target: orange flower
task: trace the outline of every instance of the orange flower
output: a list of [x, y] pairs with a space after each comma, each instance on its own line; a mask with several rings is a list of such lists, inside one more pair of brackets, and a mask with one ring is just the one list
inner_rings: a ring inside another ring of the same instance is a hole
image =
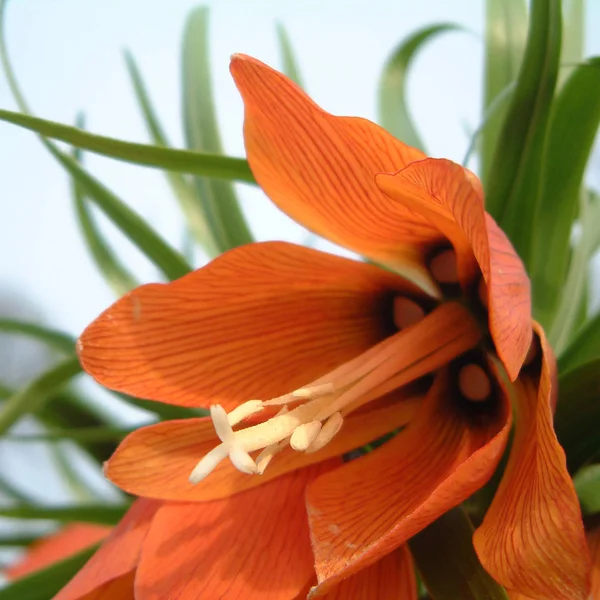
[[[484, 209], [482, 188], [474, 175], [451, 161], [427, 158], [366, 120], [328, 115], [284, 76], [250, 57], [234, 56], [231, 69], [245, 104], [245, 142], [251, 169], [264, 191], [286, 213], [318, 234], [388, 267], [381, 268], [282, 242], [258, 243], [232, 250], [201, 269], [171, 284], [142, 286], [115, 303], [82, 334], [79, 347], [82, 364], [102, 385], [139, 396], [187, 407], [211, 406], [211, 418], [179, 420], [142, 428], [127, 437], [106, 466], [107, 477], [128, 492], [166, 502], [153, 518], [141, 548], [135, 583], [137, 598], [291, 598], [329, 594], [327, 598], [386, 597], [405, 584], [407, 599], [416, 597], [406, 541], [450, 508], [465, 500], [488, 481], [505, 450], [515, 409], [515, 434], [509, 462], [495, 498], [473, 541], [480, 560], [494, 578], [509, 589], [538, 599], [583, 600], [588, 596], [589, 562], [577, 498], [551, 424], [556, 392], [556, 364], [541, 327], [531, 321], [529, 280], [509, 241]], [[372, 453], [342, 465], [339, 456], [406, 425], [404, 430]]]
[[72, 523], [55, 532], [38, 540], [28, 548], [26, 552], [19, 560], [3, 571], [5, 577], [12, 580], [26, 576], [71, 556], [105, 539], [111, 531], [111, 527], [84, 523]]

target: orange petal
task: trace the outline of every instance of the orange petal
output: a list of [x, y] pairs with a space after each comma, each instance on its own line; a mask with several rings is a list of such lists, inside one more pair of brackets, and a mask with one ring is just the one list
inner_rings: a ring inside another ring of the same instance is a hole
[[135, 570], [128, 573], [103, 585], [93, 592], [85, 596], [80, 600], [136, 600], [134, 596], [134, 588]]
[[494, 390], [496, 413], [478, 421], [467, 417], [465, 406], [459, 405], [449, 371], [443, 371], [437, 376], [432, 388], [416, 416], [406, 429], [382, 447], [320, 478], [308, 487], [307, 503], [320, 592], [328, 591], [332, 585], [373, 563], [400, 546], [444, 512], [463, 501], [486, 482], [493, 472], [505, 447], [510, 425], [510, 406], [502, 392]]
[[[153, 517], [159, 507], [160, 503], [145, 499], [137, 499], [132, 506], [101, 547], [88, 562], [62, 590], [52, 600], [88, 600], [87, 594], [99, 593], [106, 589], [109, 583], [125, 577], [134, 571], [138, 563], [142, 545]], [[114, 586], [118, 588], [124, 584], [116, 582]], [[90, 596], [95, 600], [96, 596]]]
[[382, 408], [362, 414], [352, 414], [345, 419], [342, 431], [327, 445], [318, 452], [310, 453], [294, 452], [290, 447], [276, 456], [262, 475], [250, 476], [239, 471], [227, 460], [222, 461], [204, 482], [194, 486], [189, 483], [188, 477], [199, 460], [219, 443], [212, 422], [209, 418], [165, 422], [138, 429], [125, 438], [105, 467], [105, 475], [123, 490], [136, 495], [167, 500], [186, 501], [201, 501], [225, 498], [239, 492], [255, 487], [291, 471], [343, 454], [364, 445], [405, 424], [413, 417], [421, 398], [415, 396]]
[[417, 590], [416, 581], [412, 558], [407, 546], [404, 545], [375, 563], [343, 581], [333, 591], [318, 597], [327, 600], [417, 600]]
[[145, 542], [135, 584], [136, 597], [146, 600], [164, 600], [171, 597], [180, 600], [216, 599], [273, 600], [292, 600], [315, 577], [304, 500], [305, 487], [314, 477], [338, 464], [338, 460], [307, 468], [231, 498], [203, 503], [188, 503], [166, 504], [158, 511]]
[[64, 527], [58, 531], [39, 540], [29, 547], [23, 557], [17, 562], [6, 569], [3, 573], [8, 579], [15, 579], [29, 574], [75, 554], [84, 549], [99, 542], [108, 536], [112, 527], [82, 523], [74, 523]]
[[151, 284], [138, 288], [115, 303], [85, 330], [79, 342], [79, 353], [83, 367], [105, 386], [141, 397], [186, 406], [220, 404], [228, 410], [253, 397], [268, 398], [289, 392], [359, 354], [393, 332], [392, 303], [394, 294], [405, 291], [417, 293], [414, 287], [393, 274], [369, 265], [282, 242], [270, 242], [244, 246], [228, 252], [201, 269], [170, 284]]
[[587, 534], [587, 541], [591, 557], [592, 564], [591, 579], [591, 598], [596, 599], [600, 598], [600, 527], [597, 527]]
[[364, 119], [333, 116], [322, 110], [297, 86], [285, 76], [251, 57], [238, 54], [232, 57], [230, 69], [245, 104], [244, 136], [249, 163], [259, 184], [276, 205], [299, 223], [334, 242], [375, 260], [393, 266], [404, 268], [411, 264], [425, 281], [430, 281], [421, 264], [418, 248], [440, 238], [439, 233], [418, 214], [389, 200], [375, 185], [375, 174], [382, 172], [396, 172], [411, 162], [426, 157], [423, 153], [400, 142], [380, 127]]
[[552, 403], [557, 391], [555, 363], [551, 350], [540, 327], [536, 325], [536, 331], [540, 337], [542, 356], [537, 362], [525, 368], [514, 386], [517, 396], [515, 408], [515, 435], [508, 463], [499, 488], [481, 526], [474, 534], [475, 549], [484, 567], [502, 586], [537, 600], [584, 600], [588, 598], [589, 559], [578, 500], [566, 467], [565, 455], [556, 438], [552, 422]]
[[480, 269], [488, 289], [489, 321], [491, 333], [498, 353], [512, 380], [516, 379], [532, 340], [530, 282], [522, 263], [508, 239], [489, 215], [485, 213], [481, 187], [474, 175], [459, 165], [444, 159], [427, 159], [412, 164], [394, 175], [378, 175], [377, 182], [382, 191], [398, 202], [420, 214], [431, 222], [452, 244], [457, 254], [459, 275], [465, 288], [472, 284]]

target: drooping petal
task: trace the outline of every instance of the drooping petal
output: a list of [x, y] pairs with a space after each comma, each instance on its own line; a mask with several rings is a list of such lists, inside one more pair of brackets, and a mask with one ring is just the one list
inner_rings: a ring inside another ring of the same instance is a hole
[[82, 523], [74, 523], [64, 527], [56, 532], [41, 539], [28, 548], [25, 554], [20, 560], [3, 571], [3, 575], [9, 579], [19, 578], [49, 566], [99, 542], [108, 536], [112, 528], [107, 526]]
[[588, 598], [589, 580], [589, 559], [578, 500], [566, 467], [565, 455], [556, 438], [552, 422], [552, 406], [557, 392], [555, 360], [541, 328], [536, 325], [536, 331], [540, 339], [542, 355], [537, 362], [524, 370], [514, 385], [517, 397], [515, 409], [515, 434], [509, 460], [499, 488], [481, 526], [474, 534], [475, 550], [487, 571], [506, 588], [537, 600], [584, 600]]
[[140, 551], [153, 517], [161, 503], [145, 499], [137, 499], [132, 506], [101, 547], [87, 563], [63, 589], [57, 594], [53, 600], [84, 600], [100, 598], [108, 600], [109, 596], [105, 595], [106, 589], [116, 588], [120, 590], [127, 590], [127, 577], [133, 573], [139, 561]]
[[308, 487], [307, 504], [320, 593], [327, 591], [342, 578], [354, 574], [397, 548], [443, 513], [464, 500], [487, 481], [495, 469], [505, 446], [511, 421], [509, 404], [500, 389], [495, 389], [490, 411], [477, 420], [464, 411], [471, 409], [457, 403], [455, 384], [448, 371], [444, 370], [437, 377], [418, 413], [405, 430], [380, 448], [318, 479]]
[[317, 598], [325, 600], [417, 600], [417, 590], [416, 581], [412, 558], [407, 546], [404, 545], [363, 570], [343, 581], [330, 592]]
[[240, 54], [233, 56], [230, 69], [245, 104], [244, 136], [249, 163], [259, 184], [276, 205], [299, 223], [336, 243], [390, 266], [405, 268], [411, 264], [426, 282], [429, 277], [422, 271], [419, 249], [439, 238], [439, 234], [417, 213], [389, 200], [375, 185], [375, 174], [382, 172], [396, 172], [411, 162], [425, 157], [423, 153], [400, 142], [380, 127], [364, 119], [334, 116], [323, 111], [297, 86], [286, 77], [257, 60]]
[[485, 211], [481, 186], [473, 174], [459, 165], [444, 159], [427, 159], [412, 164], [394, 175], [377, 175], [377, 183], [382, 190], [396, 201], [423, 215], [451, 242], [457, 254], [459, 274], [464, 288], [472, 285], [480, 269], [487, 286], [490, 330], [498, 353], [512, 380], [516, 378], [527, 354], [532, 339], [530, 283], [522, 263], [506, 236]]
[[109, 479], [123, 490], [136, 495], [173, 501], [203, 501], [225, 498], [239, 492], [255, 487], [291, 471], [343, 454], [364, 445], [405, 424], [413, 417], [421, 398], [416, 396], [364, 414], [352, 414], [345, 419], [342, 431], [328, 444], [319, 451], [312, 453], [295, 452], [289, 447], [276, 456], [262, 475], [250, 476], [239, 471], [227, 460], [222, 461], [204, 482], [194, 486], [189, 483], [188, 477], [199, 460], [219, 443], [211, 419], [190, 419], [178, 421], [168, 421], [136, 430], [125, 439], [105, 466], [104, 472]]
[[316, 476], [339, 463], [335, 460], [301, 470], [231, 498], [202, 503], [187, 503], [167, 504], [157, 513], [144, 545], [135, 585], [136, 600], [163, 600], [168, 597], [183, 600], [221, 599], [268, 600], [293, 600], [310, 582], [314, 576], [304, 497], [305, 486]]
[[393, 295], [402, 292], [418, 293], [414, 287], [395, 275], [372, 266], [284, 242], [268, 242], [241, 247], [228, 252], [201, 269], [170, 284], [154, 284], [141, 286], [115, 303], [86, 329], [79, 342], [79, 353], [84, 368], [103, 385], [137, 396], [185, 406], [220, 404], [227, 410], [251, 398], [268, 398], [289, 392], [359, 354], [391, 333]]

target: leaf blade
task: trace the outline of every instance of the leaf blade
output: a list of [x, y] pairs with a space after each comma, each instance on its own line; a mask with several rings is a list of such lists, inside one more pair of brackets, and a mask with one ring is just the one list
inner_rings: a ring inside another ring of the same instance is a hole
[[35, 339], [44, 343], [52, 348], [68, 354], [75, 352], [76, 339], [71, 336], [62, 332], [36, 324], [12, 319], [6, 319], [0, 318], [0, 332], [13, 334], [18, 334]]
[[282, 60], [284, 74], [302, 88], [304, 88], [303, 79], [301, 75], [297, 59], [288, 34], [282, 22], [277, 22], [276, 29], [280, 53]]

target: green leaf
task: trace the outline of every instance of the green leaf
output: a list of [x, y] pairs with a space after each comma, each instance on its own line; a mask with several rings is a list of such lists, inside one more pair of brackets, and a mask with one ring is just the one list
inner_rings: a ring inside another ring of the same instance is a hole
[[130, 505], [114, 505], [103, 503], [101, 504], [83, 504], [60, 506], [21, 505], [6, 507], [0, 507], [0, 517], [17, 519], [34, 520], [52, 520], [62, 522], [81, 522], [111, 525], [118, 523], [128, 509]]
[[[92, 213], [88, 206], [87, 200], [76, 180], [72, 178], [72, 195], [79, 223], [88, 248], [98, 268], [117, 296], [121, 296], [139, 285], [134, 277], [120, 262], [103, 238], [96, 224]], [[78, 164], [82, 164], [82, 153], [80, 149], [74, 148], [72, 156]], [[84, 123], [83, 117], [81, 114], [78, 118], [77, 126], [83, 129]]]
[[584, 0], [563, 0], [563, 35], [561, 59], [561, 69], [559, 73], [559, 84], [560, 86], [569, 74], [571, 68], [582, 60], [584, 55], [585, 35], [585, 4]]
[[595, 58], [577, 67], [566, 81], [554, 102], [549, 123], [545, 163], [538, 211], [533, 239], [532, 267], [530, 271], [533, 287], [534, 315], [547, 328], [551, 323], [565, 280], [569, 258], [570, 239], [573, 222], [576, 216], [585, 170], [591, 154], [600, 121], [600, 58]]
[[567, 465], [570, 472], [574, 473], [590, 459], [600, 451], [600, 437], [598, 433], [600, 429], [600, 358], [596, 357], [585, 364], [581, 364], [572, 369], [560, 374], [559, 383], [560, 394], [554, 419], [554, 425], [558, 439], [565, 451], [567, 458]]
[[408, 541], [410, 549], [425, 585], [434, 600], [508, 600], [506, 593], [484, 569], [480, 563], [473, 548], [472, 537], [474, 529], [469, 519], [461, 507], [457, 507], [444, 514], [436, 521]]
[[[566, 281], [562, 287], [559, 306], [549, 331], [548, 337], [556, 353], [560, 357], [563, 368], [570, 359], [564, 356], [574, 354], [584, 358], [579, 362], [584, 362], [590, 355], [590, 350], [594, 351], [594, 345], [598, 346], [597, 336], [584, 333], [587, 337], [583, 338], [575, 329], [581, 309], [581, 305], [587, 293], [589, 280], [590, 259], [597, 249], [600, 242], [600, 199], [593, 193], [581, 194], [582, 206], [580, 213], [581, 235], [573, 250]], [[589, 325], [583, 324], [584, 329]]]
[[73, 357], [65, 360], [41, 375], [25, 387], [20, 390], [3, 402], [0, 408], [0, 435], [4, 434], [14, 423], [27, 414], [35, 413], [57, 392], [77, 375], [81, 372], [81, 367], [77, 358]]
[[132, 163], [166, 170], [250, 183], [256, 183], [246, 160], [224, 156], [129, 142], [93, 134], [67, 125], [16, 112], [0, 109], [0, 121], [5, 121], [53, 139], [60, 140], [94, 153]]
[[31, 323], [10, 319], [0, 319], [0, 332], [4, 333], [17, 334], [32, 338], [42, 342], [54, 349], [69, 354], [74, 353], [76, 340], [69, 335], [46, 327]]
[[[217, 256], [218, 252], [215, 242], [206, 222], [200, 200], [193, 185], [180, 173], [165, 171], [168, 181], [186, 219], [187, 225], [194, 237], [202, 246], [207, 254], [211, 257]], [[171, 145], [166, 136], [155, 112], [140, 71], [132, 55], [126, 51], [125, 56], [127, 68], [149, 133], [154, 144], [158, 146], [167, 147]]]
[[80, 552], [20, 579], [0, 590], [0, 600], [47, 600], [55, 596], [86, 563], [98, 548], [100, 544], [96, 544]]
[[[111, 192], [100, 182], [79, 166], [77, 162], [42, 136], [41, 141], [51, 154], [58, 160], [74, 179], [81, 191], [97, 204], [120, 230], [152, 261], [159, 267], [168, 278], [175, 279], [182, 276], [191, 270], [181, 255], [166, 244], [162, 238], [140, 217]], [[8, 80], [10, 88], [21, 110], [26, 113], [31, 113], [20, 89], [9, 60], [4, 37], [4, 18], [5, 0], [0, 0], [0, 58]], [[28, 121], [44, 122], [28, 114], [11, 113], [15, 118]], [[78, 132], [82, 135], [88, 135], [81, 130], [46, 122], [51, 126]]]
[[[527, 36], [527, 10], [525, 0], [486, 0], [486, 9], [485, 58], [484, 73], [484, 113], [488, 114], [491, 108], [503, 92], [517, 80]], [[501, 130], [507, 114], [508, 105], [503, 103], [491, 114], [481, 137], [481, 171], [487, 183], [487, 177]], [[497, 208], [488, 204], [488, 210], [494, 215]]]
[[283, 24], [281, 23], [277, 23], [276, 28], [279, 46], [279, 50], [282, 58], [283, 68], [284, 74], [302, 88], [304, 88], [304, 85], [295, 54], [288, 34]]
[[86, 443], [104, 441], [119, 441], [135, 429], [125, 429], [107, 426], [99, 426], [97, 427], [87, 427], [75, 429], [63, 430], [50, 430], [44, 433], [36, 434], [6, 435], [4, 439], [13, 443], [24, 442], [22, 443], [39, 442], [58, 442], [68, 440]]
[[[222, 150], [213, 100], [210, 70], [208, 35], [208, 9], [204, 6], [192, 11], [188, 17], [184, 33], [182, 59], [182, 86], [184, 129], [188, 147], [193, 150], [221, 154]], [[232, 184], [227, 182], [202, 178], [196, 180], [196, 189], [201, 200], [207, 225], [215, 241], [217, 249], [222, 252], [241, 245], [251, 243], [253, 239], [240, 208]]]
[[560, 372], [571, 371], [584, 364], [594, 360], [600, 359], [600, 313], [599, 313], [589, 320], [577, 331], [569, 345], [563, 353], [559, 355], [559, 359], [558, 363]]
[[600, 512], [600, 464], [595, 464], [582, 468], [576, 475], [573, 480], [577, 494], [579, 498], [583, 513], [590, 515]]
[[131, 209], [99, 181], [82, 168], [70, 157], [59, 150], [53, 145], [43, 140], [47, 148], [69, 173], [79, 187], [109, 218], [164, 274], [170, 280], [177, 279], [190, 272], [191, 268], [181, 254], [168, 245], [138, 214]]
[[37, 541], [41, 537], [38, 535], [4, 535], [0, 537], [0, 547], [26, 547], [32, 544]]
[[514, 94], [501, 130], [492, 162], [486, 180], [486, 206], [510, 238], [528, 270], [531, 265], [531, 256], [540, 191], [547, 128], [557, 75], [561, 43], [561, 11], [560, 0], [531, 0], [530, 26], [525, 53], [519, 73]]
[[459, 25], [448, 23], [441, 23], [421, 29], [403, 41], [392, 53], [386, 62], [380, 79], [378, 95], [379, 103], [379, 122], [384, 128], [398, 139], [411, 146], [424, 150], [424, 145], [413, 123], [408, 107], [406, 96], [406, 80], [411, 63], [423, 46], [441, 33], [463, 29]]

